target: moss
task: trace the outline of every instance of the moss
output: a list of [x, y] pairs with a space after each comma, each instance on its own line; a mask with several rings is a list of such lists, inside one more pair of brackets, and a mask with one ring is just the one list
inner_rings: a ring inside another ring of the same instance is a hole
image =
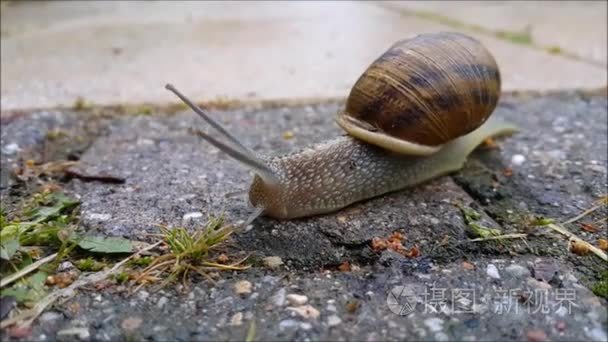
[[95, 272], [99, 271], [105, 267], [106, 265], [105, 263], [96, 261], [91, 257], [89, 257], [85, 259], [81, 259], [76, 261], [75, 265], [80, 271], [87, 272]]
[[551, 54], [556, 54], [556, 55], [564, 53], [563, 52], [563, 50], [558, 46], [551, 46], [546, 48], [546, 51]]
[[511, 42], [524, 45], [532, 45], [533, 41], [530, 32], [526, 30], [521, 32], [507, 31], [498, 31], [494, 34], [499, 38], [511, 41]]
[[73, 105], [73, 109], [76, 110], [82, 110], [89, 109], [93, 106], [91, 104], [82, 97], [79, 96], [75, 101]]
[[119, 284], [123, 284], [127, 282], [129, 280], [130, 276], [128, 272], [123, 271], [115, 275], [114, 276], [114, 280]]
[[608, 299], [608, 271], [604, 271], [601, 276], [601, 280], [594, 284], [592, 288], [593, 293], [596, 295], [605, 299]]

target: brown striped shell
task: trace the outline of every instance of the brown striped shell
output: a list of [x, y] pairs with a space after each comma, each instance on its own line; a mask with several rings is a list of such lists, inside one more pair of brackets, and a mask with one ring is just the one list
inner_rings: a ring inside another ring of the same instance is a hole
[[501, 89], [501, 81], [499, 69], [493, 57], [479, 41], [459, 33], [420, 34], [414, 38], [398, 41], [369, 66], [352, 88], [344, 111], [339, 113], [336, 120], [339, 125], [354, 137], [399, 153], [418, 155], [427, 155], [438, 151], [442, 144], [473, 131], [486, 121], [497, 105]]

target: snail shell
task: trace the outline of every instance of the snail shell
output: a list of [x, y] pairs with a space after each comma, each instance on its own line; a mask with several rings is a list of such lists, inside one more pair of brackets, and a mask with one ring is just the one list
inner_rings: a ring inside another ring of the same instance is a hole
[[501, 79], [498, 67], [493, 57], [479, 41], [459, 33], [420, 34], [414, 38], [398, 41], [369, 66], [355, 83], [346, 102], [345, 110], [337, 114], [336, 122], [353, 137], [398, 153], [416, 155], [427, 155], [435, 153], [447, 142], [471, 132], [483, 124], [496, 107], [501, 89]]

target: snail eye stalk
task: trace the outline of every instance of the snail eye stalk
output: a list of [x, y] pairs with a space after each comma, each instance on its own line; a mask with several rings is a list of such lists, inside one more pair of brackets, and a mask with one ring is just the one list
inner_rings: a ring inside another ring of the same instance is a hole
[[277, 183], [277, 178], [275, 174], [262, 160], [255, 156], [254, 152], [247, 148], [241, 143], [218, 123], [206, 114], [201, 108], [197, 106], [171, 84], [166, 84], [165, 88], [173, 93], [177, 96], [196, 113], [220, 133], [224, 137], [228, 140], [228, 143], [224, 143], [216, 139], [201, 131], [195, 130], [194, 132], [209, 143], [236, 160], [250, 168], [263, 179], [266, 183]]

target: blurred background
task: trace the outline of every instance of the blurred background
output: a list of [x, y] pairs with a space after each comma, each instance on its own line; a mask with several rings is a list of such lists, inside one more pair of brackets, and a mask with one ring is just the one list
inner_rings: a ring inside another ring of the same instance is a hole
[[602, 87], [606, 85], [607, 47], [607, 2], [509, 1], [459, 2], [455, 1], [305, 2], [110, 1], [1, 1], [1, 110], [64, 105], [72, 105], [79, 97], [96, 104], [159, 103], [175, 102], [175, 97], [164, 89], [164, 83], [171, 82], [198, 101], [213, 101], [219, 98], [242, 100], [280, 99], [321, 99], [347, 96], [351, 86], [368, 65], [395, 41], [427, 32], [459, 31], [480, 39], [495, 56], [502, 73], [504, 90], [543, 90]]

